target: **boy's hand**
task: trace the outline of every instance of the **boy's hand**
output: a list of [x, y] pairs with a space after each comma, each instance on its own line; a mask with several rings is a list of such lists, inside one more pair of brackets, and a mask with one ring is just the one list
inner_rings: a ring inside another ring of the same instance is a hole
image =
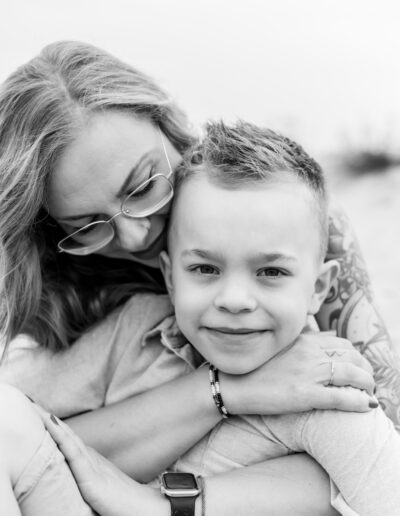
[[375, 385], [371, 366], [365, 358], [355, 350], [349, 341], [328, 334], [318, 333], [302, 333], [294, 344], [282, 351], [258, 369], [245, 375], [235, 376], [220, 373], [221, 390], [227, 410], [233, 414], [281, 414], [306, 411], [313, 409], [337, 409], [346, 411], [365, 412], [379, 405], [373, 394]]

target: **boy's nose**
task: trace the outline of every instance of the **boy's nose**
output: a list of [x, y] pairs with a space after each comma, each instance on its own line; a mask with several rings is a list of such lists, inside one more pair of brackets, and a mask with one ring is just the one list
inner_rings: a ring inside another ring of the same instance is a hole
[[255, 297], [252, 293], [251, 288], [245, 283], [236, 281], [225, 282], [215, 299], [215, 305], [220, 310], [227, 311], [233, 313], [250, 312], [255, 310], [257, 306], [257, 302]]
[[120, 216], [114, 220], [116, 232], [116, 241], [122, 249], [132, 253], [140, 250], [145, 250], [143, 247], [149, 232], [151, 224], [148, 218], [141, 218], [136, 219]]

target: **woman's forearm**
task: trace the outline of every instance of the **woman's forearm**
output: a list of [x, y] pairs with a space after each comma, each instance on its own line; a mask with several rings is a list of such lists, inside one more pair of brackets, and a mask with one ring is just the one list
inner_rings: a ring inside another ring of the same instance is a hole
[[68, 423], [83, 440], [113, 462], [120, 468], [138, 481], [145, 482], [149, 481], [171, 464], [179, 456], [191, 447], [219, 422], [221, 418], [212, 400], [208, 382], [208, 373], [206, 368], [201, 368], [190, 374], [115, 404], [68, 419]]
[[359, 248], [358, 243], [347, 217], [341, 212], [336, 210], [331, 213], [329, 245], [327, 258], [339, 261], [341, 268], [340, 274], [332, 288], [317, 317], [318, 322], [322, 330], [334, 329], [339, 337], [347, 338], [369, 361], [373, 368], [377, 391], [377, 396], [387, 415], [391, 418], [398, 430], [400, 430], [400, 361], [393, 347], [386, 327], [375, 306], [366, 266]]

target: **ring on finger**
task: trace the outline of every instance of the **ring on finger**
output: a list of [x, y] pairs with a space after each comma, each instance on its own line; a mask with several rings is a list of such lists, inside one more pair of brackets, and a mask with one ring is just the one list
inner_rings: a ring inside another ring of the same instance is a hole
[[335, 369], [335, 365], [334, 361], [331, 361], [330, 363], [331, 365], [330, 374], [329, 383], [328, 381], [328, 386], [329, 386], [333, 385]]

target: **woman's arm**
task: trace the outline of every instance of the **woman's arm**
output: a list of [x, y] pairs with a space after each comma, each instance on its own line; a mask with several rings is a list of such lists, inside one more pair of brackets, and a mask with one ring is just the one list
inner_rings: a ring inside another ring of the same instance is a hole
[[[276, 516], [294, 514], [298, 516], [314, 514], [321, 516], [332, 516], [337, 514], [329, 504], [329, 481], [327, 475], [318, 464], [305, 454], [296, 454], [265, 462], [254, 466], [238, 469], [213, 477], [206, 477], [204, 496], [207, 516], [243, 516], [244, 514], [254, 516], [269, 514]], [[61, 421], [52, 422], [47, 414], [42, 414], [44, 423], [66, 457], [84, 498], [100, 516], [130, 516], [134, 513], [138, 516], [170, 516], [171, 512], [168, 500], [156, 489], [139, 484], [120, 471], [112, 464], [92, 449], [87, 448], [77, 436]], [[200, 516], [202, 500], [200, 496], [196, 502], [196, 516]]]
[[[68, 423], [87, 444], [93, 447], [134, 478], [143, 482], [151, 480], [191, 447], [216, 425], [220, 418], [211, 395], [207, 368], [203, 367], [185, 376], [181, 377], [118, 403], [69, 419]], [[221, 374], [221, 387], [226, 407], [233, 414], [278, 414], [303, 411], [317, 408], [366, 411], [371, 397], [359, 389], [365, 389], [372, 393], [373, 381], [370, 371], [371, 367], [352, 347], [348, 341], [318, 334], [307, 334], [300, 337], [296, 344], [255, 371], [239, 377]], [[353, 385], [356, 389], [327, 388], [331, 372], [331, 360], [335, 360], [335, 385]], [[331, 354], [334, 349], [340, 349], [340, 354]]]
[[141, 394], [130, 397], [123, 401], [66, 420], [76, 433], [88, 444], [113, 462], [121, 469], [137, 480], [143, 482], [148, 482], [172, 463], [183, 453], [189, 449], [220, 421], [221, 417], [215, 407], [209, 389], [207, 368], [201, 368], [191, 373], [159, 386]]
[[341, 211], [333, 209], [330, 218], [329, 242], [327, 259], [337, 259], [341, 266], [341, 272], [316, 318], [322, 330], [335, 329], [339, 337], [345, 338], [351, 341], [357, 350], [365, 356], [372, 365], [377, 388], [377, 396], [386, 413], [392, 420], [399, 431], [400, 429], [400, 360], [394, 350], [386, 328], [374, 304], [368, 273], [355, 236], [347, 217]]

